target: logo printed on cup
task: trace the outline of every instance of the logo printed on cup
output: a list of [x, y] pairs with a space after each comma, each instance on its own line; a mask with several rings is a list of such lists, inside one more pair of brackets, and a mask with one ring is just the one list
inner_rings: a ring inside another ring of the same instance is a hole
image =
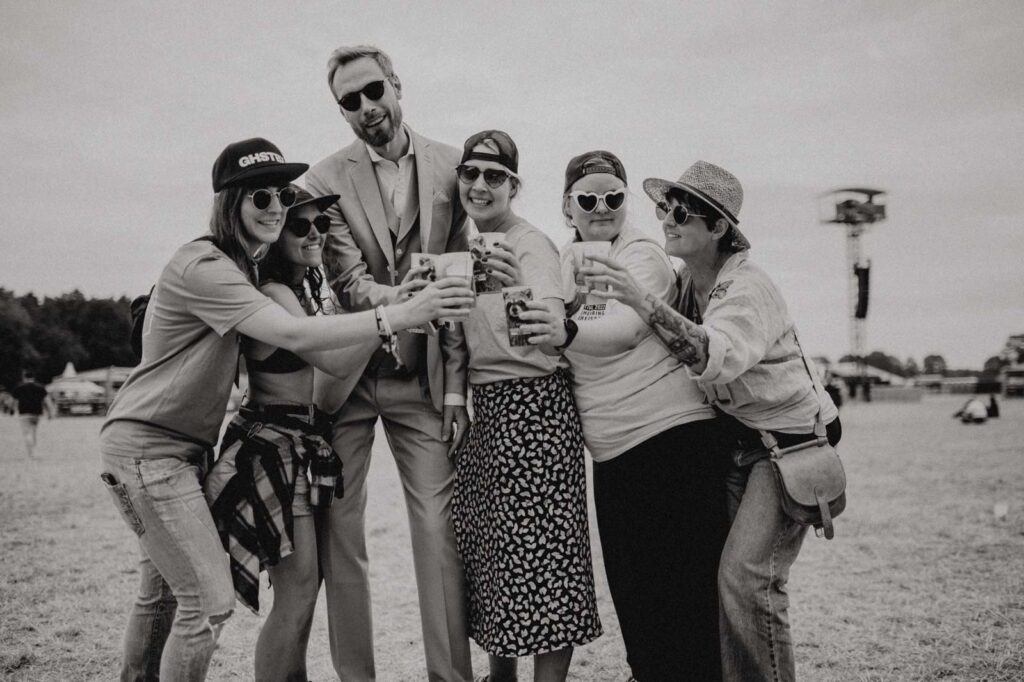
[[502, 289], [507, 326], [507, 330], [510, 346], [528, 346], [529, 334], [521, 329], [527, 322], [521, 319], [520, 314], [528, 309], [526, 303], [533, 300], [532, 289], [528, 286], [519, 286], [515, 287], [507, 287]]
[[504, 233], [494, 232], [478, 233], [470, 239], [470, 252], [473, 256], [474, 266], [474, 276], [473, 280], [474, 290], [476, 294], [499, 293], [502, 289], [502, 283], [492, 274], [486, 273], [486, 264], [481, 261], [486, 254], [487, 250], [498, 244], [504, 245], [506, 241]]

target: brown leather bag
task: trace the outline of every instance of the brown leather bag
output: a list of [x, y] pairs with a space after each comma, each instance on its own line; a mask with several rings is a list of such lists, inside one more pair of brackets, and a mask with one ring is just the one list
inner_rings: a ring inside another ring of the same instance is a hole
[[770, 454], [772, 466], [784, 513], [799, 524], [814, 526], [816, 535], [831, 539], [835, 536], [832, 519], [842, 513], [846, 505], [845, 487], [846, 479], [843, 467], [835, 448], [828, 443], [819, 414], [815, 427], [816, 438], [781, 450], [771, 433], [762, 432], [762, 439]]
[[[774, 436], [770, 432], [760, 431], [762, 442], [769, 453], [784, 512], [797, 523], [814, 527], [816, 536], [831, 539], [835, 536], [832, 519], [842, 513], [846, 505], [845, 487], [846, 481], [845, 472], [836, 450], [827, 440], [825, 426], [822, 421], [820, 406], [814, 425], [815, 439], [780, 449]], [[821, 396], [793, 328], [794, 339], [801, 353], [801, 358], [814, 390], [820, 401]]]

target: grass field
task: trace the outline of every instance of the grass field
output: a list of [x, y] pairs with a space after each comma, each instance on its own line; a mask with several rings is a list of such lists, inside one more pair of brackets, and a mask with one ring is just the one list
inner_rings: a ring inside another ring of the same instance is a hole
[[[966, 426], [949, 417], [963, 401], [958, 397], [929, 396], [922, 403], [854, 404], [843, 407], [844, 438], [840, 448], [848, 474], [848, 509], [837, 522], [837, 538], [830, 542], [809, 537], [790, 577], [791, 609], [800, 679], [816, 681], [922, 680], [1024, 680], [1024, 400], [1002, 402], [1002, 417], [984, 425]], [[3, 417], [0, 426], [0, 679], [30, 681], [115, 680], [122, 630], [136, 584], [134, 538], [120, 520], [98, 479], [97, 418], [65, 418], [40, 424], [41, 443], [34, 460], [24, 458], [16, 420]], [[383, 682], [424, 679], [422, 650], [406, 520], [394, 465], [381, 437], [371, 472], [368, 533], [374, 596], [378, 678]], [[570, 680], [621, 681], [628, 677], [621, 640], [601, 568], [601, 555], [592, 521], [601, 613], [607, 634], [575, 654]], [[242, 608], [229, 620], [212, 663], [209, 680], [252, 679], [252, 654], [261, 619]], [[310, 677], [315, 680], [334, 679], [326, 638], [326, 620], [321, 599], [309, 649]], [[478, 672], [485, 671], [485, 657], [477, 650], [473, 659]], [[531, 679], [531, 666], [523, 661], [520, 679]]]

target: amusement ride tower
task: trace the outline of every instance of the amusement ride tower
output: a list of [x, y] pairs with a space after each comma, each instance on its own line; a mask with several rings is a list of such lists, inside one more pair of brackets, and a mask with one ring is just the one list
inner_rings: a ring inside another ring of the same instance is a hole
[[849, 332], [850, 354], [856, 359], [858, 371], [862, 385], [866, 379], [864, 375], [864, 360], [866, 352], [866, 322], [868, 306], [870, 274], [870, 260], [864, 258], [860, 239], [870, 226], [886, 219], [886, 194], [883, 190], [862, 188], [844, 188], [828, 192], [820, 196], [821, 222], [825, 224], [837, 224], [845, 227], [846, 235], [847, 270], [850, 323]]

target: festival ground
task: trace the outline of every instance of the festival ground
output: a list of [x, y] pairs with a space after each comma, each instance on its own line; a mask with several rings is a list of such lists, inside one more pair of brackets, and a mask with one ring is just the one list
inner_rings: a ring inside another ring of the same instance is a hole
[[[1001, 418], [982, 425], [964, 425], [950, 417], [964, 401], [960, 396], [928, 396], [920, 403], [847, 404], [842, 411], [844, 437], [840, 447], [849, 478], [847, 511], [837, 520], [834, 542], [809, 537], [790, 578], [791, 612], [800, 678], [817, 682], [887, 680], [1024, 680], [1024, 400], [1003, 400]], [[0, 429], [0, 678], [25, 681], [110, 680], [116, 676], [122, 630], [137, 578], [134, 543], [98, 480], [97, 417], [67, 418], [41, 422], [37, 457], [26, 460], [16, 419], [3, 416]], [[378, 680], [420, 680], [424, 678], [418, 613], [405, 513], [395, 468], [383, 437], [378, 438], [370, 476], [368, 536], [374, 597]], [[601, 613], [607, 634], [575, 654], [570, 680], [621, 682], [628, 676], [621, 640], [601, 568], [601, 553], [592, 519]], [[228, 621], [211, 667], [210, 680], [252, 680], [253, 650], [261, 619], [241, 609]], [[322, 596], [312, 634], [309, 658], [311, 680], [332, 680]], [[532, 666], [524, 660], [519, 679], [532, 679]], [[476, 671], [485, 671], [485, 656], [475, 649]]]

